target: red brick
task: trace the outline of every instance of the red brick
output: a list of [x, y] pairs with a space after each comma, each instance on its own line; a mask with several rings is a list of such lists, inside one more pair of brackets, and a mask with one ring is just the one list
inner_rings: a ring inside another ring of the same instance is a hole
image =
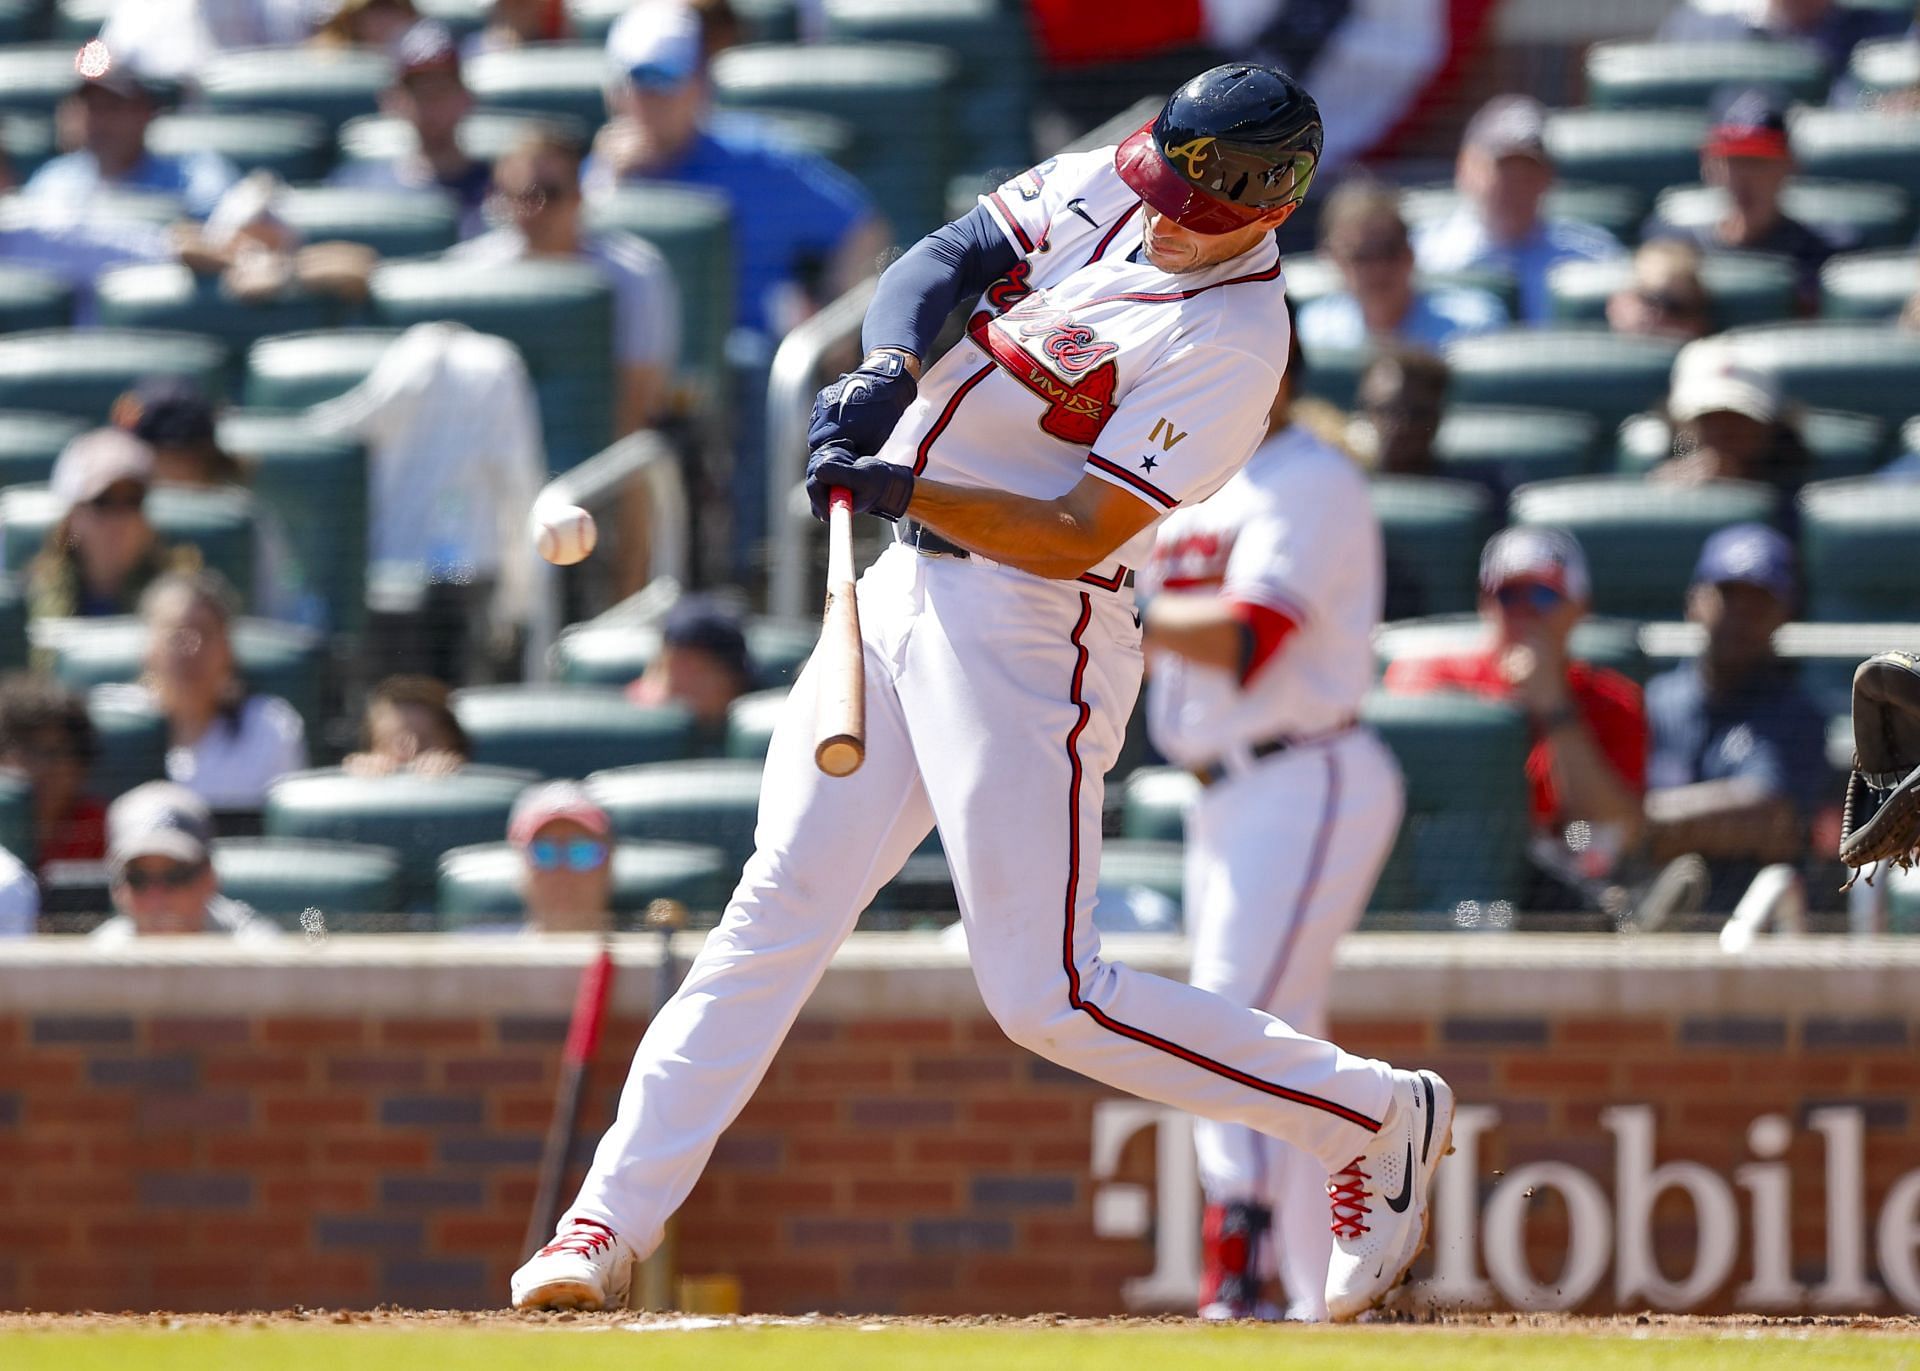
[[183, 1219], [155, 1218], [135, 1219], [118, 1218], [90, 1222], [85, 1227], [86, 1240], [90, 1248], [97, 1250], [165, 1251], [176, 1257], [188, 1249], [188, 1225]]
[[1023, 1260], [1003, 1258], [981, 1264], [976, 1271], [969, 1273], [967, 1284], [1005, 1297], [1010, 1296], [1022, 1304], [1044, 1301], [1051, 1292], [1070, 1287], [1072, 1283], [1073, 1263], [1066, 1260]]
[[1014, 1062], [1006, 1057], [966, 1057], [915, 1058], [910, 1064], [910, 1076], [916, 1088], [953, 1089], [969, 1087], [1005, 1087], [1012, 1082]]
[[76, 1228], [71, 1217], [55, 1209], [36, 1214], [30, 1218], [26, 1215], [14, 1213], [0, 1214], [0, 1250], [34, 1254], [65, 1249], [70, 1243]]
[[483, 1040], [483, 1021], [476, 1018], [407, 1018], [381, 1021], [379, 1028], [379, 1039], [383, 1045], [398, 1047], [477, 1047]]
[[55, 1166], [64, 1170], [71, 1156], [71, 1145], [64, 1141], [42, 1135], [33, 1137], [0, 1135], [0, 1166], [9, 1169], [36, 1166]]
[[236, 1137], [215, 1137], [208, 1140], [207, 1159], [209, 1167], [220, 1170], [250, 1170], [284, 1168], [303, 1168], [311, 1164], [313, 1144], [302, 1136], [272, 1137], [245, 1135]]
[[296, 1210], [301, 1213], [321, 1211], [352, 1211], [370, 1208], [372, 1200], [371, 1180], [363, 1177], [350, 1178], [305, 1176], [300, 1178], [268, 1179], [262, 1188], [261, 1199], [264, 1207]]
[[893, 1084], [897, 1078], [897, 1065], [892, 1058], [859, 1056], [796, 1061], [791, 1065], [791, 1079], [802, 1087], [885, 1087]]
[[1795, 1088], [1818, 1093], [1841, 1093], [1853, 1090], [1865, 1062], [1839, 1053], [1823, 1053], [1813, 1057], [1760, 1057], [1739, 1063], [1739, 1079], [1743, 1084], [1778, 1090]]
[[234, 1215], [207, 1219], [200, 1222], [201, 1243], [203, 1250], [233, 1250], [242, 1248], [281, 1251], [306, 1247], [311, 1226], [306, 1217], [286, 1218], [259, 1217], [251, 1215]]
[[555, 1106], [553, 1096], [544, 1094], [497, 1097], [493, 1100], [495, 1120], [502, 1129], [516, 1131], [545, 1128], [551, 1120]]
[[1920, 1059], [1908, 1059], [1895, 1061], [1876, 1061], [1866, 1064], [1866, 1083], [1870, 1090], [1897, 1090], [1920, 1091]]
[[1553, 1027], [1555, 1038], [1560, 1044], [1570, 1047], [1622, 1046], [1655, 1046], [1670, 1043], [1671, 1035], [1669, 1024], [1657, 1020], [1569, 1019], [1557, 1022]]
[[260, 1040], [269, 1046], [306, 1047], [357, 1046], [365, 1041], [366, 1027], [362, 1020], [349, 1018], [287, 1017], [266, 1019], [259, 1027]]
[[217, 1259], [169, 1260], [156, 1268], [153, 1275], [155, 1293], [164, 1305], [187, 1304], [192, 1307], [209, 1308], [231, 1308], [235, 1303], [233, 1292], [249, 1288], [257, 1278], [258, 1268], [247, 1261], [233, 1258]]
[[299, 1128], [329, 1125], [361, 1125], [369, 1122], [371, 1115], [370, 1099], [361, 1095], [304, 1095], [266, 1099], [263, 1104], [263, 1119], [268, 1126]]
[[1629, 1061], [1626, 1066], [1628, 1088], [1635, 1091], [1725, 1087], [1731, 1084], [1730, 1062], [1720, 1058], [1697, 1059], [1681, 1058]]
[[90, 1259], [82, 1261], [37, 1262], [30, 1266], [24, 1284], [26, 1305], [40, 1310], [61, 1311], [124, 1307], [126, 1291], [136, 1287], [137, 1273], [131, 1265], [109, 1265]]
[[946, 1211], [955, 1207], [958, 1199], [958, 1184], [952, 1180], [872, 1178], [852, 1181], [852, 1208], [858, 1210], [895, 1210], [911, 1212]]
[[1568, 1059], [1563, 1057], [1529, 1055], [1506, 1060], [1502, 1070], [1502, 1078], [1509, 1085], [1521, 1088], [1545, 1088], [1559, 1093], [1572, 1090], [1605, 1090], [1612, 1085], [1613, 1063], [1603, 1060]]
[[0, 1050], [11, 1049], [19, 1043], [25, 1035], [20, 1019], [12, 1017], [0, 1017]]
[[550, 1082], [552, 1074], [549, 1063], [544, 1057], [499, 1055], [494, 1057], [451, 1059], [441, 1064], [441, 1082], [450, 1087], [479, 1088], [498, 1088], [514, 1086], [540, 1086]]
[[1083, 1253], [1092, 1235], [1089, 1221], [1083, 1218], [1030, 1218], [1020, 1224], [1020, 1233], [1023, 1240], [1018, 1246], [1019, 1250], [1037, 1251], [1056, 1249]]
[[1354, 1051], [1370, 1054], [1386, 1054], [1424, 1048], [1432, 1043], [1431, 1027], [1425, 1020], [1375, 1019], [1341, 1019], [1333, 1024], [1334, 1039]]
[[146, 1169], [183, 1170], [194, 1165], [194, 1138], [188, 1134], [166, 1134], [131, 1137], [123, 1136], [96, 1139], [88, 1146], [88, 1155], [92, 1165], [109, 1171]]
[[1067, 1127], [1073, 1124], [1080, 1109], [1071, 1101], [1046, 1098], [1016, 1099], [971, 1101], [964, 1104], [965, 1118], [972, 1122], [999, 1128], [1032, 1128]]
[[82, 1076], [81, 1063], [77, 1054], [71, 1051], [51, 1052], [35, 1052], [30, 1055], [17, 1055], [0, 1058], [0, 1090], [37, 1090], [79, 1086]]
[[314, 1063], [309, 1057], [294, 1055], [211, 1056], [204, 1059], [202, 1069], [203, 1077], [208, 1085], [240, 1086], [304, 1086], [311, 1078]]
[[537, 1183], [530, 1173], [523, 1176], [505, 1176], [494, 1181], [492, 1191], [494, 1206], [518, 1212], [530, 1208], [536, 1196]]
[[884, 1135], [843, 1135], [828, 1137], [796, 1138], [787, 1143], [786, 1156], [789, 1166], [823, 1166], [841, 1168], [864, 1167], [889, 1167], [895, 1162], [896, 1144], [892, 1137]]
[[525, 1233], [526, 1224], [523, 1220], [478, 1218], [469, 1216], [453, 1216], [435, 1222], [432, 1227], [432, 1242], [438, 1252], [463, 1254], [473, 1252], [485, 1253], [497, 1250], [517, 1252]]
[[834, 1184], [829, 1181], [823, 1181], [741, 1176], [733, 1180], [735, 1201], [741, 1205], [754, 1208], [814, 1207], [823, 1209], [834, 1203]]
[[917, 1047], [946, 1045], [954, 1041], [957, 1027], [952, 1021], [944, 1019], [906, 1019], [902, 1020], [864, 1020], [848, 1024], [845, 1031], [848, 1042], [878, 1043]]
[[76, 1177], [63, 1168], [32, 1179], [30, 1191], [32, 1199], [40, 1204], [79, 1211], [131, 1208], [137, 1201], [132, 1177], [92, 1176]]
[[804, 1097], [762, 1093], [750, 1101], [741, 1115], [739, 1125], [758, 1131], [779, 1131], [789, 1128], [829, 1126], [838, 1122], [838, 1105], [835, 1099], [824, 1097]]
[[[1034, 1138], [1026, 1144], [1026, 1161], [1033, 1167], [1045, 1169], [1085, 1168], [1091, 1163], [1091, 1138], [1078, 1138]], [[983, 1161], [977, 1164], [984, 1166], [989, 1164]]]
[[76, 1127], [126, 1129], [132, 1126], [140, 1102], [137, 1096], [118, 1092], [111, 1094], [59, 1091], [33, 1090], [25, 1095], [27, 1127], [32, 1128]]
[[739, 1251], [773, 1247], [779, 1240], [779, 1225], [774, 1219], [731, 1216], [712, 1218], [703, 1216], [697, 1224], [682, 1223], [678, 1235], [683, 1269], [689, 1269], [689, 1253], [710, 1252], [716, 1254], [711, 1269], [724, 1271], [726, 1259]]
[[252, 1023], [243, 1016], [209, 1017], [178, 1016], [153, 1019], [147, 1026], [148, 1039], [153, 1048], [162, 1049], [187, 1047], [246, 1046], [252, 1038]]
[[322, 1159], [326, 1164], [365, 1167], [415, 1167], [427, 1165], [432, 1157], [432, 1149], [426, 1135], [383, 1133], [367, 1137], [328, 1139], [321, 1144]]
[[1739, 1138], [1752, 1119], [1762, 1113], [1769, 1112], [1764, 1104], [1758, 1104], [1749, 1097], [1729, 1100], [1690, 1100], [1680, 1103], [1678, 1122], [1682, 1127], [1704, 1129], [1708, 1135], [1726, 1145], [1727, 1140]]
[[934, 1136], [911, 1138], [909, 1146], [909, 1158], [915, 1165], [934, 1166], [956, 1165], [967, 1167], [1008, 1167], [1014, 1164], [1015, 1148], [1012, 1142], [998, 1139], [966, 1138], [951, 1136]]

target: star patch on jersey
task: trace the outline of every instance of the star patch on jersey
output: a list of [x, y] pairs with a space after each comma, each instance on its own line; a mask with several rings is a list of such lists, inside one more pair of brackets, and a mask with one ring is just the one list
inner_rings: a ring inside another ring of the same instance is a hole
[[1141, 468], [1148, 472], [1152, 472], [1158, 464], [1157, 460], [1150, 454], [1141, 458], [1140, 463]]

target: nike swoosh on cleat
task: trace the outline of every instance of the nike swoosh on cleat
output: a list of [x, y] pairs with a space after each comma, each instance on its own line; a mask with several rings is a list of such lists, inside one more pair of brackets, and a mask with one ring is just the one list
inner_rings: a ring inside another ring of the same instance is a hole
[[1410, 1204], [1413, 1166], [1410, 1142], [1407, 1146], [1402, 1186], [1398, 1197], [1386, 1197], [1385, 1202], [1395, 1213], [1404, 1213]]
[[1423, 1073], [1419, 1078], [1425, 1094], [1426, 1108], [1425, 1131], [1424, 1130], [1422, 1157], [1423, 1163], [1430, 1152], [1432, 1128], [1434, 1117], [1434, 1093], [1430, 1078]]

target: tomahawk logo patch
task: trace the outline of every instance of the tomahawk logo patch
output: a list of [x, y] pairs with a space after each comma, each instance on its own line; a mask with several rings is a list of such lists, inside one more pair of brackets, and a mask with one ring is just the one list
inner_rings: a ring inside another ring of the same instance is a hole
[[1083, 446], [1091, 446], [1113, 413], [1117, 386], [1117, 344], [1101, 340], [1092, 327], [1074, 320], [1067, 311], [1048, 305], [1044, 293], [1035, 293], [998, 318], [976, 317], [970, 330], [972, 338], [1008, 374], [1048, 404], [1039, 426], [1049, 435]]

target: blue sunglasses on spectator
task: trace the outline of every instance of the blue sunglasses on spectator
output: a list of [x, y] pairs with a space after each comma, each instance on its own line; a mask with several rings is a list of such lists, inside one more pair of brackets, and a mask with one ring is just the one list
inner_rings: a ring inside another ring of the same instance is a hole
[[529, 844], [527, 850], [530, 862], [537, 870], [550, 871], [563, 868], [576, 872], [596, 871], [606, 862], [609, 852], [608, 843], [587, 839], [577, 839], [563, 843], [551, 840], [535, 840]]
[[1549, 586], [1538, 582], [1515, 582], [1501, 586], [1495, 593], [1495, 599], [1504, 608], [1528, 607], [1538, 614], [1548, 612], [1563, 603], [1565, 598], [1560, 592]]

